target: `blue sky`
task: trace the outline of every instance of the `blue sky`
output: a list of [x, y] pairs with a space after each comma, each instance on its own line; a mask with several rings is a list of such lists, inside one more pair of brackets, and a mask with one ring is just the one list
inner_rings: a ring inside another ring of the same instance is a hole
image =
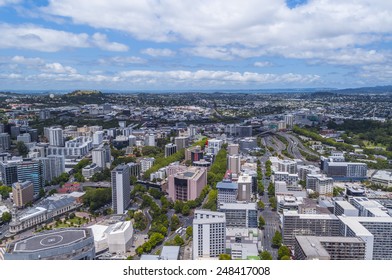
[[241, 0], [186, 0], [152, 0], [138, 1], [116, 0], [52, 0], [48, 1], [18, 0], [0, 0], [0, 90], [75, 89], [125, 90], [240, 89], [293, 88], [338, 88], [383, 85], [391, 84], [392, 74], [391, 58], [392, 22], [392, 1], [378, 0]]

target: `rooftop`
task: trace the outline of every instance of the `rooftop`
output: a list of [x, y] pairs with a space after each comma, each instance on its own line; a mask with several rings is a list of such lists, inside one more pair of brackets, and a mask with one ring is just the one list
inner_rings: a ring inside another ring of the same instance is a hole
[[15, 253], [24, 253], [35, 252], [66, 246], [70, 244], [78, 242], [81, 240], [85, 239], [88, 235], [87, 229], [63, 229], [59, 230], [56, 230], [32, 236], [18, 241], [10, 245], [10, 249]]

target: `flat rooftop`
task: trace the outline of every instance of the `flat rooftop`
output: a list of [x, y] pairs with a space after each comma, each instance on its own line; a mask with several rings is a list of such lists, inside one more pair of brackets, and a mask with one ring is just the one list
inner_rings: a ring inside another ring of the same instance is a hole
[[74, 243], [78, 242], [86, 238], [87, 234], [85, 229], [64, 229], [66, 230], [54, 231], [47, 233], [37, 235], [20, 240], [14, 243], [13, 248], [13, 253], [23, 253], [36, 252], [65, 246]]

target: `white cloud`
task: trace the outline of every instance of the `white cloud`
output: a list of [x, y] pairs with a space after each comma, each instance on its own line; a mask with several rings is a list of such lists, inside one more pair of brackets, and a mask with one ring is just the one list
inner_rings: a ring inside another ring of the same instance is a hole
[[62, 74], [75, 74], [78, 72], [72, 67], [68, 66], [64, 66], [61, 64], [56, 62], [54, 63], [49, 63], [45, 64], [43, 69], [41, 70], [44, 72]]
[[273, 65], [271, 62], [267, 61], [257, 61], [259, 62], [255, 62], [254, 65], [254, 66], [259, 67], [269, 67]]
[[108, 42], [107, 40], [107, 36], [104, 34], [99, 33], [95, 33], [92, 37], [92, 44], [104, 50], [111, 51], [120, 52], [127, 51], [128, 49], [128, 47], [126, 45], [115, 42]]
[[[203, 0], [191, 2], [170, 0], [164, 1], [155, 0], [135, 1], [118, 1], [114, 3], [106, 1], [54, 0], [43, 10], [49, 14], [70, 18], [77, 24], [87, 24], [96, 28], [107, 28], [126, 32], [138, 39], [160, 42], [168, 42], [173, 41], [186, 42], [191, 50], [195, 55], [218, 59], [228, 60], [238, 57], [268, 53], [272, 55], [279, 55], [286, 56], [286, 51], [300, 57], [303, 53], [319, 50], [333, 50], [365, 46], [370, 43], [380, 41], [392, 31], [392, 1], [378, 0], [333, 0], [311, 1], [294, 9], [289, 9], [284, 0], [244, 0], [240, 3], [236, 0]], [[249, 54], [239, 54], [244, 50]], [[239, 53], [235, 55], [235, 48]], [[207, 51], [202, 53], [204, 47]]]
[[40, 65], [44, 64], [44, 60], [38, 57], [30, 58], [22, 56], [15, 56], [10, 59], [10, 62], [18, 64], [29, 65], [34, 65], [32, 66]]
[[0, 6], [5, 6], [11, 4], [17, 4], [21, 2], [21, 0], [0, 0]]
[[142, 49], [141, 53], [146, 54], [153, 57], [161, 57], [159, 56], [166, 57], [170, 57], [175, 55], [177, 53], [169, 49], [165, 48], [161, 49], [152, 48]]
[[91, 37], [85, 33], [74, 33], [63, 31], [45, 28], [38, 26], [29, 24], [25, 25], [11, 25], [2, 23], [4, 24], [0, 24], [0, 33], [2, 36], [2, 40], [0, 40], [0, 48], [11, 48], [36, 50], [46, 52], [55, 52], [63, 49], [72, 48], [86, 48], [95, 46], [107, 51], [124, 51], [128, 49], [125, 45], [118, 43], [107, 41], [106, 35], [100, 33], [96, 33]]
[[145, 59], [139, 57], [133, 56], [124, 57], [118, 56], [114, 56], [116, 57], [104, 58], [100, 59], [97, 61], [101, 64], [108, 64], [121, 66], [125, 66], [129, 64], [143, 64], [147, 62]]

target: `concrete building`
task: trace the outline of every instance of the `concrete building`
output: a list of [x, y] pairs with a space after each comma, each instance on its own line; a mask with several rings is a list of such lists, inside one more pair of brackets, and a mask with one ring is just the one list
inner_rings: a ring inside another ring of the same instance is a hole
[[3, 151], [8, 151], [10, 148], [10, 135], [7, 133], [0, 133], [0, 149]]
[[280, 160], [278, 163], [278, 171], [281, 172], [286, 172], [290, 174], [296, 174], [297, 172], [297, 162], [292, 160]]
[[359, 214], [359, 213], [358, 209], [353, 206], [353, 205], [346, 201], [341, 201], [337, 200], [334, 204], [334, 214], [337, 216], [358, 216]]
[[252, 191], [252, 177], [248, 175], [242, 175], [238, 177], [238, 195], [237, 200], [240, 201], [249, 202], [251, 201]]
[[28, 133], [24, 133], [17, 136], [17, 142], [30, 143], [31, 141], [31, 135]]
[[133, 176], [137, 178], [141, 177], [140, 176], [141, 170], [141, 164], [139, 163], [134, 163], [133, 162], [126, 164], [129, 166], [130, 170], [130, 176]]
[[227, 179], [225, 179], [220, 182], [217, 183], [216, 187], [218, 192], [217, 197], [217, 208], [219, 211], [219, 207], [221, 203], [235, 203], [237, 199], [238, 193], [238, 185], [237, 183]]
[[287, 128], [292, 128], [294, 124], [294, 116], [290, 114], [289, 115], [285, 115], [284, 117], [284, 121], [286, 125]]
[[129, 166], [122, 164], [113, 169], [111, 173], [112, 200], [112, 205], [114, 213], [119, 214], [123, 214], [128, 206], [130, 202], [130, 181]]
[[106, 168], [110, 168], [111, 161], [111, 155], [110, 146], [108, 145], [104, 145], [104, 146], [92, 150], [92, 162], [94, 163], [102, 170]]
[[101, 145], [103, 142], [103, 136], [104, 132], [102, 131], [97, 131], [95, 132], [94, 133], [92, 139], [92, 143], [93, 147], [97, 147]]
[[202, 160], [204, 156], [200, 146], [198, 144], [197, 146], [193, 146], [185, 149], [185, 160], [188, 161], [188, 160], [192, 162]]
[[34, 198], [34, 187], [33, 183], [29, 181], [24, 181], [26, 182], [17, 182], [12, 184], [13, 201], [16, 206], [16, 207], [20, 208], [24, 207], [27, 203], [32, 202]]
[[342, 236], [353, 237], [360, 237], [365, 243], [365, 260], [392, 260], [392, 217], [351, 217], [339, 216], [340, 224], [340, 233]]
[[359, 212], [358, 216], [373, 217], [388, 217], [388, 209], [382, 205], [382, 204], [375, 200], [369, 200], [368, 198], [364, 197], [350, 197], [349, 201]]
[[194, 260], [198, 259], [207, 258], [218, 258], [220, 254], [225, 253], [226, 225], [226, 218], [224, 213], [211, 211], [201, 210], [195, 210], [193, 222], [193, 237], [192, 244], [193, 242], [193, 247], [192, 251]]
[[325, 175], [319, 174], [307, 174], [306, 181], [306, 188], [317, 192], [321, 195], [332, 195], [333, 191], [333, 186], [334, 180], [330, 177], [325, 177]]
[[365, 260], [365, 243], [362, 239], [357, 237], [327, 236], [301, 236], [297, 235], [295, 238], [295, 260]]
[[228, 155], [235, 155], [239, 154], [240, 150], [239, 148], [239, 144], [229, 144], [228, 147]]
[[372, 176], [370, 181], [374, 184], [378, 184], [387, 187], [392, 187], [392, 172], [384, 170], [379, 170]]
[[273, 176], [272, 177], [273, 182], [283, 181], [284, 182], [288, 185], [286, 186], [297, 186], [298, 182], [298, 175], [296, 174], [291, 174], [287, 172], [274, 172]]
[[19, 162], [17, 165], [17, 180], [22, 182], [25, 181], [30, 181], [33, 183], [34, 187], [34, 194], [38, 194], [41, 188], [45, 187], [45, 181], [43, 172], [42, 163], [41, 161], [25, 160], [23, 162]]
[[202, 190], [207, 184], [207, 171], [205, 168], [195, 167], [190, 167], [183, 171], [179, 172], [168, 176], [168, 192], [169, 198], [173, 200], [173, 201], [178, 200], [184, 201], [193, 200], [197, 198], [200, 194]]
[[22, 161], [20, 160], [14, 160], [12, 161], [0, 161], [0, 170], [2, 181], [3, 184], [9, 186], [18, 181], [17, 166], [18, 162]]
[[253, 228], [257, 228], [258, 224], [257, 211], [256, 203], [221, 203], [219, 207], [219, 211], [226, 214], [226, 223], [227, 227]]
[[239, 147], [241, 152], [249, 152], [249, 151], [254, 149], [258, 147], [257, 144], [257, 139], [254, 137], [250, 137], [242, 139], [239, 142]]
[[175, 144], [171, 143], [165, 145], [165, 157], [171, 156], [171, 155], [176, 153], [177, 151], [177, 146]]
[[94, 238], [90, 229], [80, 228], [67, 228], [42, 232], [19, 240], [8, 244], [5, 251], [4, 258], [6, 260], [93, 260], [95, 257]]
[[57, 128], [51, 127], [48, 131], [48, 138], [50, 146], [64, 147], [64, 142], [63, 131], [61, 128]]
[[90, 179], [94, 174], [99, 172], [100, 170], [100, 168], [96, 165], [98, 164], [93, 163], [89, 165], [88, 165], [83, 168], [82, 169], [82, 174], [86, 179]]
[[90, 137], [85, 136], [81, 136], [74, 139], [65, 142], [65, 147], [63, 147], [51, 146], [47, 147], [47, 154], [50, 155], [62, 155], [66, 158], [74, 159], [76, 158], [80, 158], [88, 154], [88, 153], [92, 148], [92, 138]]
[[155, 161], [155, 159], [153, 158], [144, 158], [140, 160], [141, 172], [145, 172], [152, 167]]
[[125, 221], [123, 222], [119, 222], [110, 227], [109, 228], [108, 233], [108, 237], [107, 239], [109, 251], [111, 253], [123, 254], [127, 252], [131, 247], [133, 240], [133, 227], [131, 221]]
[[214, 155], [217, 155], [222, 146], [223, 142], [223, 140], [217, 139], [209, 139], [208, 142], [208, 153], [210, 153]]
[[25, 230], [41, 224], [49, 220], [53, 220], [56, 216], [62, 215], [80, 206], [80, 205], [75, 198], [69, 195], [53, 195], [39, 202], [36, 207], [28, 208], [18, 213], [14, 208], [12, 214], [12, 220], [9, 225], [9, 229], [10, 233], [15, 234]]
[[322, 164], [323, 170], [327, 175], [328, 177], [332, 177], [335, 180], [347, 180], [345, 181], [354, 180], [363, 180], [367, 179], [367, 166], [365, 163], [351, 162], [330, 161], [331, 156], [328, 161], [324, 160]]
[[145, 143], [144, 141], [145, 146], [156, 146], [155, 139], [155, 134], [149, 133], [151, 134], [147, 134], [145, 137]]
[[230, 251], [231, 259], [234, 260], [244, 260], [255, 259], [259, 259], [259, 256], [258, 258], [259, 253], [258, 248], [256, 244], [238, 243], [231, 243], [230, 246]]
[[54, 178], [59, 176], [63, 173], [65, 172], [65, 161], [64, 156], [58, 155], [50, 155], [46, 157], [38, 157], [32, 160], [41, 162], [44, 181], [45, 182], [51, 182]]
[[298, 166], [298, 170], [299, 180], [301, 180], [306, 181], [307, 177], [307, 174], [313, 174], [311, 175], [320, 174], [320, 168], [312, 165], [301, 165], [303, 166]]
[[232, 174], [236, 177], [240, 174], [241, 166], [241, 159], [240, 155], [229, 155], [227, 161], [228, 161], [227, 165], [227, 169], [231, 171]]
[[335, 215], [321, 214], [299, 214], [295, 211], [288, 211], [283, 213], [282, 234], [284, 244], [293, 247], [295, 244], [295, 236], [298, 235], [331, 236], [340, 236], [339, 223], [339, 219]]
[[189, 143], [189, 137], [185, 136], [180, 136], [182, 137], [175, 137], [174, 143], [177, 147], [177, 151], [181, 151], [179, 150], [184, 149], [188, 147]]

